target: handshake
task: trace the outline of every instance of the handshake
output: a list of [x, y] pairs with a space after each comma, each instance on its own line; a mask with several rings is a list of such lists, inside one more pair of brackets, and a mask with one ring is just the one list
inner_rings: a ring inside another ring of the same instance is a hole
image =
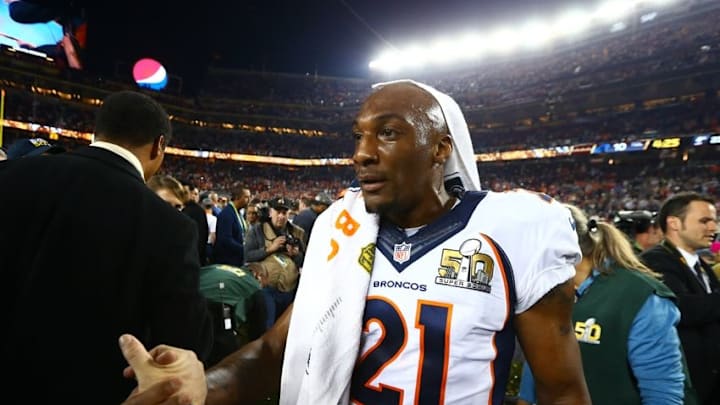
[[204, 404], [207, 394], [207, 387], [203, 363], [199, 361], [197, 357], [193, 351], [162, 345], [156, 347], [149, 352], [145, 348], [134, 336], [125, 334], [120, 337], [119, 344], [122, 352], [129, 365], [122, 373], [127, 378], [136, 378], [138, 386], [130, 395], [122, 405], [137, 405], [165, 403], [170, 404], [176, 404], [199, 405]]

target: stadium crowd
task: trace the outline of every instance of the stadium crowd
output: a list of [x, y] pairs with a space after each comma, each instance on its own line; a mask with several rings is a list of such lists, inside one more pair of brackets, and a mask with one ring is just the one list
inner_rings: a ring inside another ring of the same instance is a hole
[[[343, 194], [356, 175], [349, 164], [314, 165], [270, 164], [265, 157], [308, 159], [351, 158], [354, 146], [349, 124], [370, 91], [370, 80], [211, 69], [197, 98], [157, 95], [169, 112], [173, 129], [170, 147], [201, 151], [192, 157], [168, 153], [148, 184], [156, 184], [161, 179], [176, 181], [174, 208], [199, 212], [198, 226], [207, 231], [199, 240], [201, 265], [229, 264], [209, 260], [218, 240], [237, 242], [246, 256], [247, 235], [255, 233], [253, 250], [268, 255], [271, 249], [287, 249], [287, 244], [272, 246], [276, 237], [286, 238], [297, 231], [294, 260], [301, 268], [307, 234], [294, 228], [293, 219], [303, 207], [326, 206]], [[627, 95], [623, 103], [554, 113], [554, 106], [600, 89], [620, 93], [624, 84], [644, 82], [661, 84], [666, 77], [691, 78], [694, 72], [710, 73], [720, 68], [720, 30], [716, 28], [720, 5], [707, 4], [678, 16], [668, 15], [576, 44], [561, 44], [550, 54], [531, 54], [518, 59], [489, 63], [447, 77], [436, 74], [422, 79], [453, 96], [467, 114], [475, 154], [575, 145], [720, 133], [720, 86], [699, 84], [700, 91], [647, 100]], [[588, 229], [603, 221], [610, 222], [619, 211], [645, 210], [656, 213], [667, 198], [679, 192], [696, 192], [714, 198], [716, 209], [720, 211], [720, 144], [694, 145], [684, 144], [664, 149], [630, 153], [578, 154], [561, 157], [477, 162], [483, 190], [506, 191], [522, 188], [540, 192], [585, 211]], [[42, 137], [67, 152], [87, 145], [96, 126], [97, 100], [116, 88], [114, 84], [71, 83], [55, 79], [12, 72], [0, 80], [5, 92], [3, 119], [30, 125], [23, 128], [6, 127], [0, 139], [4, 147], [29, 138]], [[267, 268], [247, 268], [255, 290], [268, 287]], [[253, 159], [204, 158], [202, 152], [250, 154]], [[516, 119], [524, 104], [541, 107], [545, 114]], [[284, 231], [267, 238], [263, 225], [279, 220]], [[284, 290], [262, 299], [292, 301], [292, 292]], [[494, 108], [500, 112], [493, 123], [482, 120]], [[269, 216], [258, 222], [250, 220], [250, 212]], [[79, 137], [67, 136], [66, 129], [82, 132]], [[280, 313], [268, 317], [273, 323]], [[249, 262], [240, 260], [238, 268]], [[225, 317], [222, 304], [218, 312]]]
[[[529, 119], [522, 122], [500, 122], [491, 128], [485, 128], [481, 122], [470, 122], [473, 141], [476, 153], [482, 153], [533, 148], [563, 146], [586, 143], [614, 142], [718, 132], [720, 119], [720, 100], [716, 92], [666, 100], [660, 105], [652, 106], [637, 102], [625, 107], [627, 111], [609, 109], [599, 112], [580, 112], [576, 116], [545, 121], [541, 119]], [[279, 133], [264, 129], [255, 130], [225, 129], [221, 127], [206, 127], [175, 121], [173, 146], [187, 149], [299, 158], [349, 158], [352, 151], [352, 139], [348, 136], [349, 122], [344, 125], [342, 130], [318, 136], [311, 136], [295, 133]], [[9, 89], [7, 99], [6, 118], [23, 122], [87, 132], [91, 131], [95, 108], [79, 103], [73, 103], [17, 89]]]

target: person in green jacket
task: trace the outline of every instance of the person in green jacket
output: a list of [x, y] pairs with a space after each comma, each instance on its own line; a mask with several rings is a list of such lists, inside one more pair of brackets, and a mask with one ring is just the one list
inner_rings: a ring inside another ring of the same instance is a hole
[[[675, 296], [660, 280], [658, 275], [639, 261], [625, 235], [611, 223], [595, 218], [588, 219], [587, 215], [578, 207], [566, 204], [574, 219], [583, 258], [576, 268], [574, 280], [576, 288], [576, 301], [573, 311], [573, 325], [580, 347], [587, 384], [594, 404], [695, 404], [695, 397], [689, 379], [676, 326], [680, 319], [680, 313], [675, 303]], [[534, 384], [531, 371], [526, 363], [524, 367], [518, 404], [522, 405], [535, 403]]]

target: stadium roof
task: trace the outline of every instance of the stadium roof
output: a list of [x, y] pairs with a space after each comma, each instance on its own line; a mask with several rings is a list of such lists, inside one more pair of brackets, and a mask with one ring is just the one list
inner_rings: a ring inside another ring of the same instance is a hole
[[[104, 75], [130, 71], [135, 60], [145, 57], [153, 57], [165, 65], [169, 74], [181, 77], [188, 88], [198, 81], [208, 66], [248, 70], [345, 77], [365, 78], [374, 74], [367, 64], [391, 47], [401, 48], [418, 41], [428, 41], [451, 33], [489, 31], [549, 17], [608, 2], [623, 3], [623, 0], [392, 0], [245, 0], [241, 1], [209, 0], [193, 3], [164, 0], [111, 2], [87, 0], [26, 0], [55, 3], [83, 3], [88, 11], [88, 68]], [[659, 2], [673, 0], [641, 0]]]
[[348, 77], [367, 77], [370, 73], [367, 63], [389, 44], [404, 42], [411, 38], [426, 37], [462, 27], [477, 27], [504, 21], [512, 22], [517, 16], [546, 15], [571, 4], [570, 0], [431, 0], [318, 0], [308, 1], [286, 0], [250, 0], [240, 1], [208, 0], [190, 5], [186, 2], [157, 1], [133, 2], [95, 2], [87, 0], [90, 18], [89, 39], [96, 66], [108, 70], [117, 69], [117, 59], [129, 65], [139, 57], [154, 56], [168, 67], [169, 72], [180, 72], [187, 77], [211, 62], [217, 66], [268, 71]]

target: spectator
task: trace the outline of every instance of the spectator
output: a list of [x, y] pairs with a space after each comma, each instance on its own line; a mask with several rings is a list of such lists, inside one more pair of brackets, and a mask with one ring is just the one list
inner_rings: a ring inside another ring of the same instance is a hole
[[302, 228], [305, 232], [306, 238], [306, 242], [309, 241], [311, 231], [315, 221], [319, 215], [324, 211], [332, 204], [333, 200], [327, 193], [321, 192], [314, 197], [309, 203], [309, 207], [305, 208], [299, 212], [293, 221], [293, 224]]
[[629, 239], [632, 245], [634, 251], [638, 256], [644, 251], [660, 243], [662, 239], [662, 232], [656, 221], [655, 214], [645, 210], [640, 210], [636, 211], [619, 211], [612, 220], [615, 226], [624, 233]]
[[187, 199], [187, 192], [179, 181], [173, 177], [168, 175], [161, 175], [155, 174], [147, 182], [148, 187], [155, 192], [158, 196], [177, 210], [182, 211], [184, 207], [184, 203]]
[[677, 297], [681, 315], [681, 320], [678, 329], [686, 356], [692, 380], [702, 404], [720, 404], [720, 284], [712, 269], [699, 258], [698, 250], [710, 248], [717, 230], [717, 212], [714, 200], [697, 193], [680, 192], [671, 196], [663, 203], [658, 214], [658, 221], [665, 237], [661, 243], [642, 254], [642, 259], [651, 269], [662, 274], [664, 281]]
[[[611, 223], [595, 219], [589, 219], [583, 211], [573, 205], [567, 205], [572, 214], [583, 257], [576, 267], [575, 283], [577, 300], [573, 309], [574, 330], [580, 346], [584, 371], [592, 402], [598, 404], [696, 404], [696, 399], [686, 376], [681, 346], [676, 327], [680, 319], [680, 313], [674, 302], [675, 296], [659, 279], [659, 275], [653, 272], [640, 262], [626, 236]], [[522, 376], [520, 405], [536, 403], [534, 382], [530, 368], [525, 364]]]
[[7, 155], [7, 159], [15, 159], [25, 157], [40, 155], [44, 155], [61, 153], [65, 151], [62, 147], [50, 144], [49, 142], [41, 138], [33, 138], [29, 139], [21, 139], [15, 142], [8, 148]]
[[205, 211], [198, 203], [199, 195], [199, 191], [197, 187], [189, 182], [184, 182], [183, 186], [186, 192], [186, 198], [182, 212], [189, 216], [195, 223], [198, 231], [198, 244], [197, 248], [199, 260], [202, 266], [207, 265], [208, 264], [206, 247], [208, 238], [209, 228]]
[[215, 262], [219, 264], [225, 264], [237, 267], [241, 267], [245, 264], [244, 249], [244, 240], [247, 229], [247, 224], [245, 220], [242, 216], [240, 210], [246, 207], [252, 197], [249, 189], [243, 185], [236, 185], [231, 193], [230, 200], [223, 209], [218, 217], [216, 229], [216, 241], [214, 250]]
[[202, 205], [205, 211], [207, 223], [208, 223], [208, 235], [206, 247], [206, 255], [208, 263], [213, 263], [214, 261], [212, 252], [216, 239], [216, 235], [217, 217], [213, 213], [213, 209], [215, 206], [213, 202], [210, 198], [206, 198], [202, 200]]
[[[25, 402], [50, 403], [67, 397], [77, 404], [119, 403], [127, 397], [135, 384], [121, 375], [125, 364], [117, 345], [117, 339], [123, 332], [130, 332], [147, 345], [170, 344], [194, 351], [202, 359], [209, 353], [212, 334], [205, 301], [198, 290], [199, 265], [195, 250], [197, 234], [191, 221], [157, 197], [144, 183], [162, 166], [165, 148], [171, 138], [170, 122], [164, 109], [150, 97], [137, 92], [118, 92], [106, 97], [97, 117], [94, 144], [69, 152], [38, 158], [14, 159], [0, 165], [0, 184], [9, 191], [0, 200], [0, 245], [5, 253], [0, 256], [3, 280], [0, 298], [5, 314], [5, 329], [0, 338], [4, 364], [14, 370], [4, 378], [4, 386], [14, 390], [30, 381], [43, 388], [26, 393]], [[82, 362], [77, 362], [77, 351], [89, 353]], [[58, 366], [59, 372], [51, 372], [41, 364]], [[31, 215], [18, 215], [18, 207], [22, 207]]]
[[251, 227], [245, 245], [245, 255], [249, 263], [254, 263], [259, 267], [260, 278], [267, 285], [262, 289], [265, 297], [267, 314], [265, 328], [270, 329], [277, 319], [294, 300], [301, 268], [302, 268], [306, 248], [304, 230], [290, 222], [287, 215], [292, 203], [284, 197], [276, 197], [269, 202], [269, 218]]

